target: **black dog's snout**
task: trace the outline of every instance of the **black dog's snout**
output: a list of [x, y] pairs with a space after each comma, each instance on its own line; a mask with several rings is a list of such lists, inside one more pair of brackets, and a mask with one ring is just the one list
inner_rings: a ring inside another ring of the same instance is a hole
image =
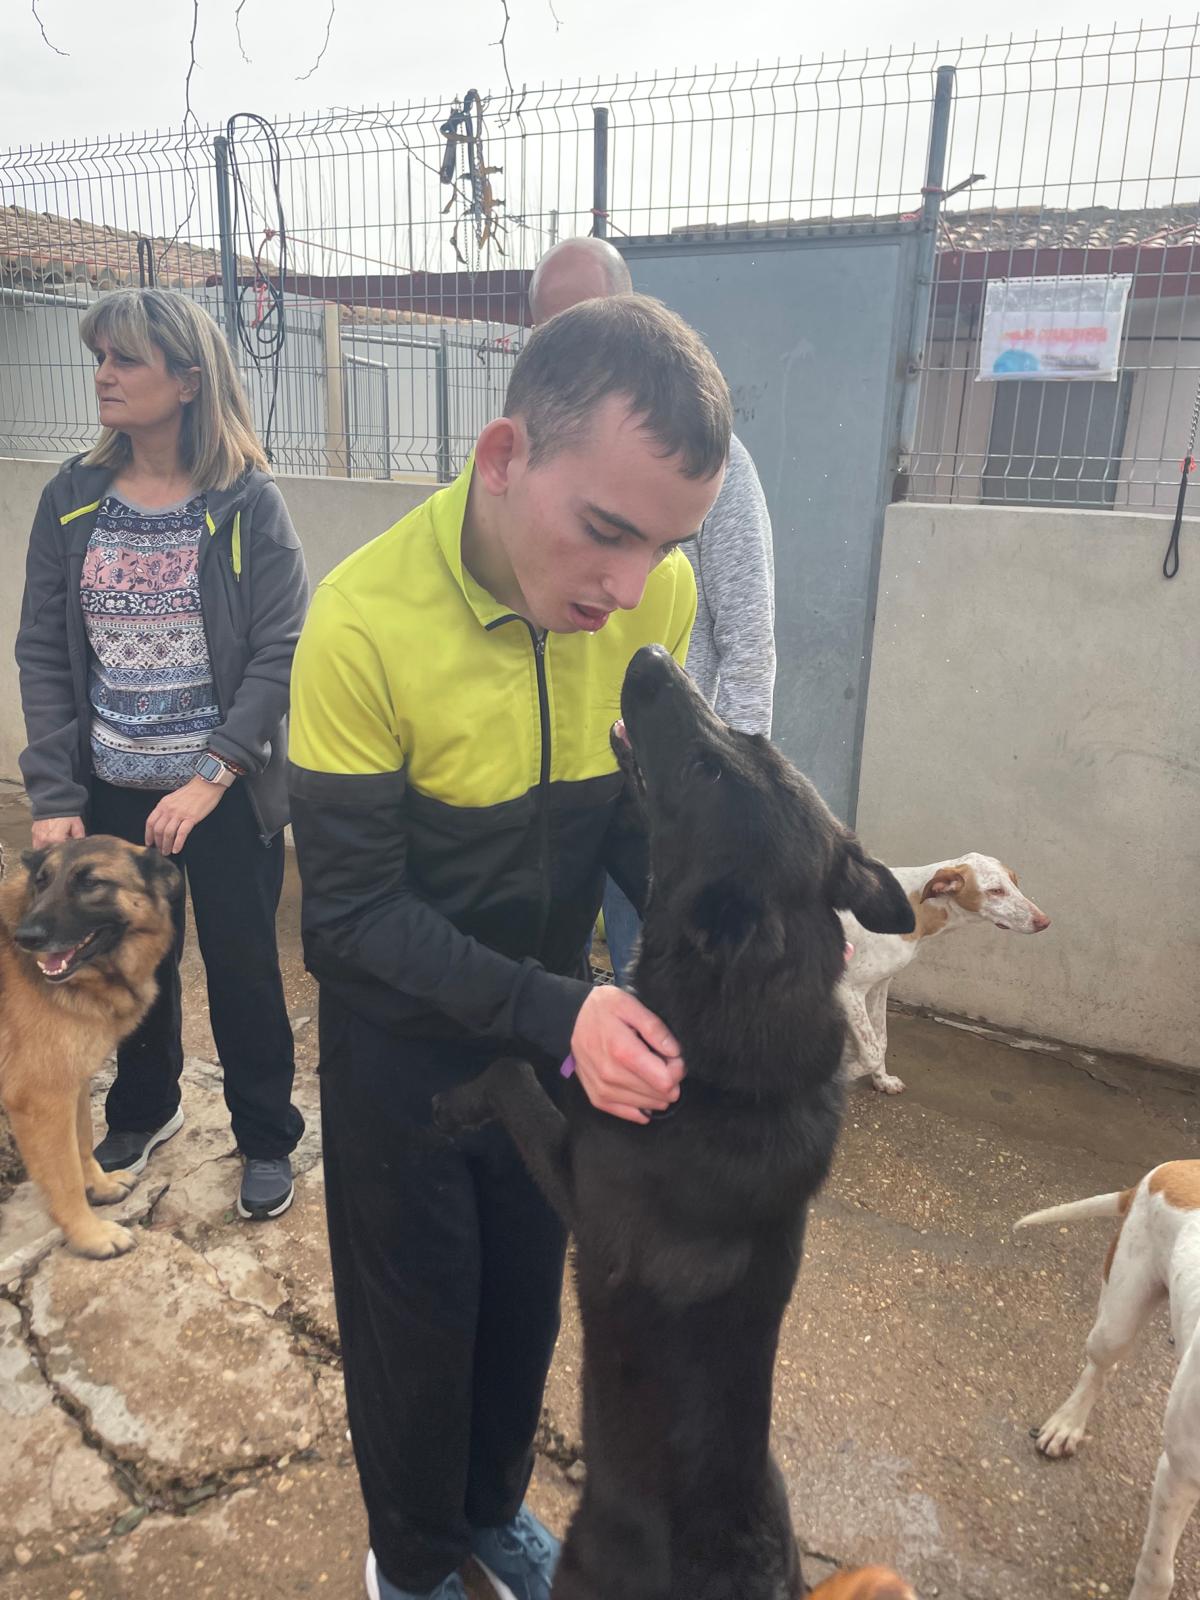
[[662, 645], [652, 644], [639, 649], [632, 658], [627, 669], [623, 693], [634, 692], [643, 701], [651, 700], [662, 686], [671, 681], [674, 662], [669, 652]]
[[50, 935], [45, 925], [40, 922], [27, 919], [17, 926], [13, 933], [14, 942], [22, 949], [29, 953], [43, 949], [49, 941]]

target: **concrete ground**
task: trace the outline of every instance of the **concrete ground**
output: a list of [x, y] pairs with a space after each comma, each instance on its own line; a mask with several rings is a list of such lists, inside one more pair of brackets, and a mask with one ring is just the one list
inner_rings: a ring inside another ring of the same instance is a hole
[[[1096, 1410], [1094, 1436], [1074, 1463], [1041, 1461], [1028, 1435], [1075, 1382], [1108, 1235], [1102, 1223], [1011, 1237], [1012, 1220], [1037, 1206], [1127, 1185], [1160, 1160], [1199, 1154], [1196, 1085], [1134, 1064], [1066, 1051], [1045, 1053], [925, 1018], [896, 1016], [890, 1062], [910, 1087], [897, 1100], [854, 1089], [833, 1180], [813, 1211], [802, 1277], [784, 1328], [776, 1384], [776, 1442], [812, 1577], [836, 1563], [883, 1559], [905, 1570], [925, 1600], [1040, 1600], [1127, 1595], [1142, 1534], [1173, 1356], [1162, 1314]], [[299, 958], [294, 874], [283, 906], [284, 972], [298, 1041], [297, 1099], [308, 1119], [294, 1209], [277, 1223], [247, 1227], [231, 1211], [238, 1179], [194, 950], [187, 955], [186, 1128], [155, 1157], [125, 1209], [140, 1221], [138, 1250], [114, 1263], [88, 1263], [64, 1254], [27, 1184], [0, 1203], [0, 1600], [139, 1600], [148, 1594], [247, 1600], [307, 1595], [359, 1600], [365, 1531], [345, 1429], [323, 1224], [315, 1082], [315, 995]], [[577, 1398], [579, 1331], [568, 1293], [560, 1348], [548, 1393], [533, 1502], [561, 1529], [583, 1475]], [[1200, 1516], [1183, 1537], [1176, 1600], [1200, 1596]], [[0, 839], [20, 849], [28, 826], [18, 791], [0, 788]]]

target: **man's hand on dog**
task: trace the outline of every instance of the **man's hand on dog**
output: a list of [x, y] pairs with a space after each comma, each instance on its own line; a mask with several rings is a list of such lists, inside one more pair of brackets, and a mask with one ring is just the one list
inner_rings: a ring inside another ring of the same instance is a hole
[[678, 1044], [663, 1022], [629, 993], [611, 984], [593, 989], [578, 1014], [570, 1045], [576, 1072], [592, 1104], [601, 1111], [638, 1124], [648, 1123], [650, 1110], [666, 1110], [677, 1098], [685, 1069]]

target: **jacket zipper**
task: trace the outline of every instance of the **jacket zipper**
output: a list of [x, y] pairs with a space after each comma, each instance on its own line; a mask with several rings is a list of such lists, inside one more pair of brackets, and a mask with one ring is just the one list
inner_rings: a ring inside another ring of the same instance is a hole
[[540, 959], [543, 950], [549, 914], [550, 899], [549, 820], [549, 784], [551, 761], [550, 717], [546, 671], [546, 631], [539, 633], [532, 624], [527, 623], [533, 643], [538, 694], [541, 743], [538, 798], [539, 838], [539, 913], [536, 949]]

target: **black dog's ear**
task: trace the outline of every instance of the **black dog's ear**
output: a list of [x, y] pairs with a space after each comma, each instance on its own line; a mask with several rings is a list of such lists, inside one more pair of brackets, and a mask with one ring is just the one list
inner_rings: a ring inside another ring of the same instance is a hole
[[866, 930], [884, 934], [905, 934], [913, 931], [916, 922], [913, 909], [899, 883], [885, 865], [866, 854], [857, 838], [847, 831], [840, 844], [838, 860], [830, 890], [831, 902], [835, 909], [851, 911]]
[[49, 852], [47, 847], [36, 850], [31, 849], [22, 852], [20, 859], [22, 865], [32, 877], [40, 870]]
[[163, 894], [170, 903], [178, 900], [183, 891], [183, 877], [177, 866], [154, 847], [146, 847], [138, 856], [138, 865], [147, 888]]
[[784, 954], [784, 933], [781, 918], [748, 895], [740, 885], [730, 879], [707, 886], [692, 904], [688, 919], [693, 936], [702, 956], [710, 960], [734, 961], [753, 945], [769, 961]]

